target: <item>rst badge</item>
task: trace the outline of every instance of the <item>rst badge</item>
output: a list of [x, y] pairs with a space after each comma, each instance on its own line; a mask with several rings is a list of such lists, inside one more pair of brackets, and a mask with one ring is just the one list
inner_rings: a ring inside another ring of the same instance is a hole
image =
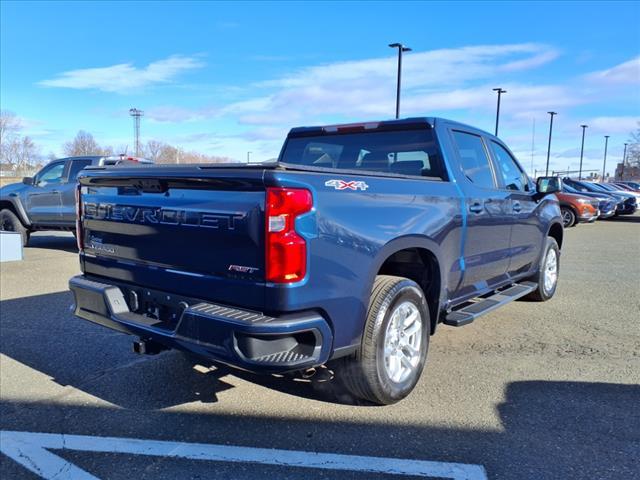
[[336, 179], [332, 179], [325, 182], [325, 186], [334, 188], [337, 190], [344, 190], [348, 189], [353, 190], [360, 190], [364, 191], [370, 187], [363, 181], [348, 181]]

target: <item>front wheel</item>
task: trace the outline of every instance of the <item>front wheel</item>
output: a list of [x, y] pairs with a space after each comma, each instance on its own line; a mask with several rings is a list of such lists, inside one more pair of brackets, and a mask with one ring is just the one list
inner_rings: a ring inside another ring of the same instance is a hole
[[546, 301], [552, 298], [555, 293], [560, 269], [560, 250], [555, 239], [547, 236], [544, 254], [542, 257], [538, 273], [532, 280], [537, 282], [538, 288], [525, 297], [535, 301]]
[[29, 232], [22, 224], [20, 220], [10, 209], [4, 209], [0, 211], [0, 230], [5, 231], [15, 232], [21, 235], [22, 246], [26, 246], [29, 240]]
[[382, 275], [376, 277], [371, 294], [361, 345], [355, 356], [344, 359], [342, 369], [338, 373], [347, 388], [354, 396], [382, 405], [392, 404], [406, 397], [413, 389], [417, 383], [423, 370], [427, 355], [430, 332], [430, 318], [427, 303], [421, 288], [411, 280], [400, 277]]
[[568, 207], [561, 207], [561, 212], [563, 223], [564, 228], [569, 228], [575, 225], [576, 221], [576, 216], [572, 209]]

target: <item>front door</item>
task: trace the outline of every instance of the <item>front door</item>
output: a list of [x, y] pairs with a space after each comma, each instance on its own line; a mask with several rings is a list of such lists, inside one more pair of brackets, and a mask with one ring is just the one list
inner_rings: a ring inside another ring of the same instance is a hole
[[43, 168], [34, 178], [34, 182], [27, 194], [27, 209], [29, 217], [34, 224], [39, 225], [58, 225], [61, 221], [61, 198], [60, 191], [65, 165], [64, 161], [52, 163]]
[[507, 278], [506, 273], [509, 262], [509, 255], [511, 224], [511, 202], [508, 192], [498, 190], [498, 182], [483, 139], [480, 135], [460, 130], [452, 130], [453, 141], [462, 173], [460, 185], [465, 195], [466, 233], [463, 250], [462, 281], [455, 295], [457, 300], [474, 296], [499, 285]]
[[533, 265], [538, 259], [544, 237], [546, 233], [540, 230], [541, 221], [537, 217], [537, 203], [534, 198], [535, 189], [525, 173], [508, 149], [497, 141], [491, 139], [489, 143], [491, 152], [500, 174], [498, 179], [502, 189], [507, 193], [511, 201], [512, 215], [512, 226], [510, 248], [510, 261], [507, 272], [511, 276], [517, 276], [530, 270]]

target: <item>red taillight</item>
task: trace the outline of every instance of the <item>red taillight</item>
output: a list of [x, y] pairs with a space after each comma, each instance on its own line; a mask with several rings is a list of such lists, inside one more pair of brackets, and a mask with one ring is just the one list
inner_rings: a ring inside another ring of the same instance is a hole
[[81, 213], [82, 215], [81, 194], [81, 188], [80, 184], [77, 184], [75, 193], [76, 203], [76, 237], [78, 250], [81, 251], [83, 250], [83, 241], [82, 220]]
[[313, 202], [311, 193], [306, 189], [271, 187], [266, 191], [266, 280], [275, 283], [290, 283], [302, 280], [306, 274], [306, 262], [307, 252], [305, 239], [295, 231], [295, 218], [312, 210]]

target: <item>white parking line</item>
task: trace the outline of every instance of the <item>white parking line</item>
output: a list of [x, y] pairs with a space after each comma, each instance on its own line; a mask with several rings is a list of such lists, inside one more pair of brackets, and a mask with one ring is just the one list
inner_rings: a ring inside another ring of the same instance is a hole
[[291, 467], [389, 474], [462, 480], [485, 480], [487, 476], [484, 468], [480, 465], [405, 459], [361, 456], [234, 446], [108, 437], [7, 431], [0, 431], [0, 451], [34, 473], [46, 479], [98, 480], [96, 477], [48, 451], [48, 449], [167, 457], [209, 461], [250, 463]]

